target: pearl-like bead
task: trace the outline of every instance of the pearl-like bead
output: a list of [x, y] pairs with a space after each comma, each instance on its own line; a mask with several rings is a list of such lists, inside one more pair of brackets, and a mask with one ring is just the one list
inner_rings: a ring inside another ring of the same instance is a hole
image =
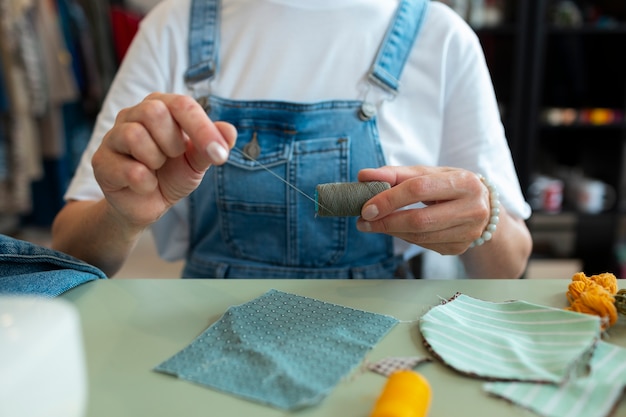
[[481, 181], [488, 189], [491, 209], [491, 214], [489, 222], [480, 237], [470, 244], [470, 248], [483, 245], [485, 243], [491, 240], [499, 222], [500, 206], [499, 194], [494, 184], [482, 175], [478, 174]]

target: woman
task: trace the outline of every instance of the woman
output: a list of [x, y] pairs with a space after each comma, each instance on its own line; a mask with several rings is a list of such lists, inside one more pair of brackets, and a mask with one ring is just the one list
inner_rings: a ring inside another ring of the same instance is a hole
[[[68, 202], [53, 225], [53, 246], [99, 267], [111, 276], [120, 268], [145, 228], [152, 226], [160, 253], [166, 259], [186, 258], [185, 277], [386, 278], [397, 276], [409, 254], [429, 250], [445, 255], [459, 255], [468, 277], [511, 278], [522, 276], [533, 244], [524, 221], [531, 213], [522, 195], [504, 134], [491, 81], [478, 40], [467, 24], [443, 4], [420, 0], [324, 0], [313, 2], [298, 0], [163, 0], [143, 21], [105, 101], [91, 141], [66, 196]], [[320, 182], [386, 181], [393, 186], [365, 203], [360, 218], [315, 217], [312, 203], [307, 197]]]

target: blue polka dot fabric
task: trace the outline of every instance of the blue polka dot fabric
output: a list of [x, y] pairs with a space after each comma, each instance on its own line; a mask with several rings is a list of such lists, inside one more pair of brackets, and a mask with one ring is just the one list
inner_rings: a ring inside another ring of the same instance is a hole
[[271, 289], [263, 295], [247, 303], [229, 308], [221, 318], [207, 329], [188, 346], [156, 367], [156, 371], [166, 373], [250, 400], [287, 410], [293, 410], [315, 405], [322, 401], [341, 380], [345, 376], [358, 366], [368, 351], [397, 324], [398, 320], [392, 317], [345, 307]]

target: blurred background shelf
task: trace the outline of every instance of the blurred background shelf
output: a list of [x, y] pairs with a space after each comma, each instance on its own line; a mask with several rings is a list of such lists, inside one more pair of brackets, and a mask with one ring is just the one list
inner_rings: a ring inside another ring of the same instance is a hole
[[[502, 118], [523, 190], [530, 201], [529, 188], [539, 175], [561, 180], [564, 184], [561, 209], [556, 213], [546, 213], [536, 209], [528, 223], [534, 242], [533, 258], [541, 263], [569, 261], [569, 265], [578, 265], [587, 273], [613, 272], [620, 277], [626, 260], [624, 216], [626, 205], [625, 145], [626, 127], [623, 116], [626, 109], [626, 64], [623, 59], [626, 52], [626, 2], [619, 0], [489, 0], [464, 2], [457, 0], [451, 6], [467, 3], [470, 7], [465, 17], [472, 25], [471, 6], [480, 4], [489, 10], [489, 15], [499, 17], [487, 25], [473, 25], [484, 49], [502, 112]], [[616, 194], [615, 202], [602, 213], [590, 214], [579, 212], [569, 190], [572, 172], [609, 184]], [[566, 110], [563, 114], [568, 119], [559, 120], [557, 110]]]

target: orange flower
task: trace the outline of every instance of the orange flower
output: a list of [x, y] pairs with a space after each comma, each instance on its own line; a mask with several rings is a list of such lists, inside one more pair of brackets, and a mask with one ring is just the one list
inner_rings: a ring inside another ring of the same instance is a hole
[[608, 273], [602, 273], [604, 274], [594, 275], [589, 278], [589, 279], [606, 289], [610, 293], [613, 295], [617, 293], [618, 289], [617, 279], [614, 274]]
[[584, 292], [588, 290], [589, 287], [595, 286], [597, 285], [589, 280], [578, 280], [570, 283], [568, 287], [568, 291], [566, 295], [570, 303], [572, 303], [578, 299]]
[[584, 273], [580, 272], [574, 275], [566, 293], [570, 306], [566, 310], [599, 316], [602, 320], [602, 329], [604, 330], [611, 326], [617, 321], [618, 313], [614, 296], [617, 292], [618, 287], [616, 278], [613, 274], [605, 273], [588, 277]]

